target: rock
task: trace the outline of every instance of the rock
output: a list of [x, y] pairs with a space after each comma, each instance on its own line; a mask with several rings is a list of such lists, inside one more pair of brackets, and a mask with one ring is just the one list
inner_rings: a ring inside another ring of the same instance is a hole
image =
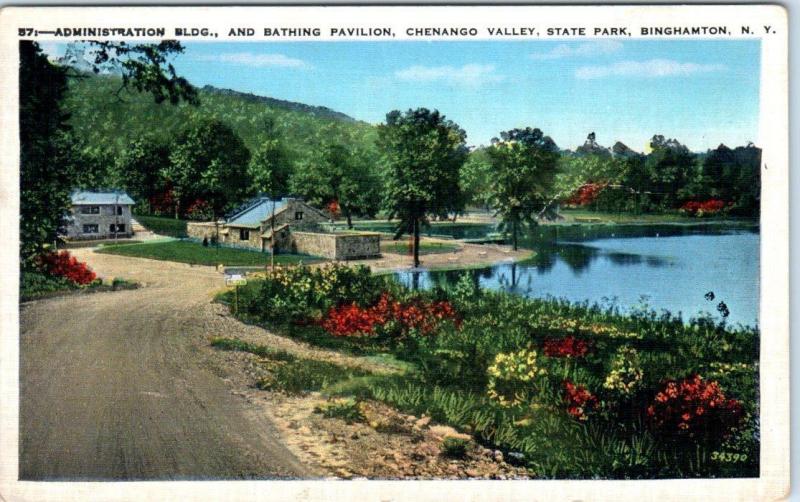
[[425, 427], [430, 423], [431, 419], [430, 417], [425, 416], [415, 421], [415, 425], [421, 429]]
[[350, 439], [356, 440], [354, 439], [359, 439], [360, 436], [357, 431], [355, 431], [351, 434]]
[[495, 450], [493, 454], [493, 457], [495, 461], [499, 463], [503, 463], [504, 462], [504, 458], [503, 453], [499, 450]]
[[353, 477], [353, 473], [350, 472], [345, 469], [339, 469], [335, 472], [337, 472], [338, 476], [345, 479], [349, 479]]
[[480, 472], [475, 469], [467, 469], [464, 471], [467, 476], [472, 477], [479, 477], [481, 476]]

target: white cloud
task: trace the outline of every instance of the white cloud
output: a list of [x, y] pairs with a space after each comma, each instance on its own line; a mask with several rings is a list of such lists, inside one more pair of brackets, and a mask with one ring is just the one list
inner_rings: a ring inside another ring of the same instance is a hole
[[311, 68], [310, 64], [300, 59], [289, 57], [283, 54], [273, 53], [259, 54], [248, 52], [241, 52], [237, 53], [226, 53], [210, 55], [202, 55], [197, 58], [200, 60], [256, 67], [273, 67], [296, 68]]
[[653, 78], [675, 76], [683, 76], [720, 71], [726, 69], [725, 65], [717, 64], [703, 64], [677, 61], [668, 59], [652, 59], [644, 61], [621, 61], [607, 65], [595, 66], [584, 66], [575, 70], [575, 77], [579, 79], [595, 79], [613, 76], [630, 77]]
[[398, 79], [406, 81], [423, 82], [443, 82], [454, 85], [458, 85], [470, 87], [476, 87], [486, 83], [497, 82], [504, 80], [504, 76], [496, 74], [494, 65], [466, 64], [460, 67], [448, 66], [433, 67], [417, 65], [396, 71], [395, 75]]
[[587, 57], [605, 55], [615, 53], [622, 49], [623, 45], [621, 42], [612, 40], [602, 40], [604, 41], [587, 42], [576, 45], [560, 44], [548, 52], [530, 54], [530, 57], [535, 60], [546, 60], [559, 59], [567, 57]]

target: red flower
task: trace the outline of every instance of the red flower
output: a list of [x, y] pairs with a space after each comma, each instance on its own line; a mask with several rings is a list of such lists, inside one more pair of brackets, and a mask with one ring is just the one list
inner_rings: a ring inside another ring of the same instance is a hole
[[653, 403], [645, 409], [651, 426], [655, 430], [668, 433], [679, 433], [693, 435], [700, 431], [710, 431], [724, 437], [737, 425], [743, 414], [742, 405], [734, 399], [727, 399], [718, 383], [714, 381], [705, 381], [700, 375], [694, 374], [680, 381], [671, 380], [664, 382], [661, 391], [656, 394]]
[[555, 339], [546, 339], [543, 344], [543, 350], [544, 354], [550, 357], [574, 357], [578, 358], [586, 355], [589, 349], [589, 345], [587, 341], [575, 338], [572, 335], [565, 338]]
[[584, 386], [576, 385], [572, 382], [568, 380], [563, 380], [564, 394], [564, 400], [567, 404], [567, 413], [578, 420], [587, 420], [589, 412], [593, 410], [598, 405], [598, 399], [589, 391]]
[[579, 206], [583, 206], [588, 205], [594, 202], [602, 191], [607, 187], [608, 183], [587, 183], [583, 185], [566, 200], [566, 205]]
[[699, 202], [701, 201], [688, 201], [682, 205], [680, 209], [692, 215], [696, 215], [699, 211], [706, 214], [712, 214], [724, 209], [726, 205], [725, 202], [717, 199], [708, 199], [710, 200]]
[[76, 284], [83, 285], [93, 282], [96, 278], [96, 274], [84, 263], [80, 262], [67, 251], [62, 251], [58, 253], [54, 252], [41, 255], [38, 259], [39, 266], [46, 272], [52, 275], [57, 276], [64, 277]]
[[384, 325], [391, 321], [395, 321], [400, 324], [404, 333], [414, 328], [424, 334], [430, 334], [441, 321], [451, 321], [460, 328], [461, 322], [451, 304], [445, 301], [427, 303], [420, 300], [416, 300], [404, 305], [393, 299], [389, 294], [384, 292], [376, 304], [368, 308], [362, 308], [355, 304], [341, 305], [330, 309], [326, 316], [321, 322], [322, 327], [332, 335], [337, 336], [372, 335], [377, 327]]

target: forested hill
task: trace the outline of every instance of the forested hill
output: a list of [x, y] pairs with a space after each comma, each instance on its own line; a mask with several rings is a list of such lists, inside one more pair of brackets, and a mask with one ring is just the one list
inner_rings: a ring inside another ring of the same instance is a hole
[[339, 120], [347, 122], [357, 122], [355, 119], [345, 114], [323, 106], [314, 106], [301, 103], [283, 100], [227, 89], [222, 89], [207, 85], [202, 88], [202, 92], [227, 96], [248, 102], [259, 103], [276, 108], [281, 108], [290, 111], [305, 113], [322, 118]]
[[64, 110], [71, 114], [70, 123], [78, 136], [94, 147], [118, 153], [133, 139], [152, 133], [169, 138], [201, 118], [215, 118], [227, 123], [253, 152], [268, 136], [279, 136], [283, 145], [295, 160], [302, 160], [315, 148], [324, 137], [334, 134], [343, 141], [371, 149], [376, 135], [375, 127], [334, 110], [207, 86], [199, 89], [200, 105], [195, 107], [187, 104], [174, 106], [167, 103], [155, 104], [151, 96], [133, 91], [123, 91], [116, 95], [122, 81], [117, 77], [87, 75], [83, 78], [71, 78]]

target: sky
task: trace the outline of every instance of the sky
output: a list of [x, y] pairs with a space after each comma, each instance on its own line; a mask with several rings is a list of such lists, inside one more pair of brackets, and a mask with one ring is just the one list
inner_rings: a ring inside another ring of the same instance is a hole
[[577, 148], [592, 131], [601, 145], [612, 146], [617, 140], [641, 152], [655, 133], [677, 139], [697, 152], [725, 143], [731, 147], [757, 141], [759, 100], [760, 47], [759, 41], [679, 40], [626, 40], [579, 41], [357, 42], [259, 42], [185, 43], [185, 52], [173, 61], [179, 73], [198, 86], [208, 85], [330, 108], [370, 123], [381, 123], [390, 110], [423, 107], [437, 109], [466, 130], [469, 145], [486, 144], [502, 131], [520, 127], [538, 127], [562, 148]]

